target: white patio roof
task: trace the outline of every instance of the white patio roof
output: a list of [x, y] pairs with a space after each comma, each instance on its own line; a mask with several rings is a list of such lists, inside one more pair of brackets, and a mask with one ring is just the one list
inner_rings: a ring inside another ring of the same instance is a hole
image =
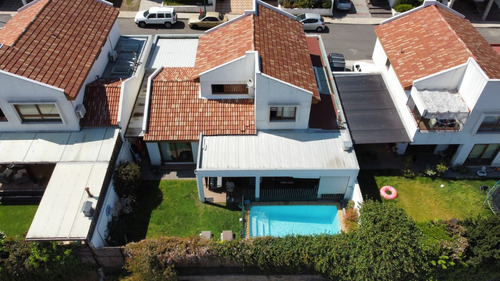
[[259, 131], [257, 135], [243, 136], [203, 136], [200, 145], [200, 159], [197, 174], [206, 171], [271, 171], [284, 170], [291, 171], [295, 170], [308, 171], [359, 170], [359, 166], [353, 148], [347, 151], [343, 149], [345, 141], [350, 142], [349, 136], [344, 133], [307, 130], [299, 131]]
[[467, 119], [469, 112], [468, 106], [463, 100], [460, 94], [455, 91], [438, 91], [436, 90], [432, 91], [426, 90], [420, 91], [412, 91], [411, 95], [422, 117], [429, 118], [452, 119], [463, 120]]
[[[0, 158], [0, 163], [34, 164], [43, 163], [56, 163], [48, 184], [26, 237], [27, 240], [62, 240], [66, 241], [87, 239], [93, 217], [85, 217], [82, 211], [82, 207], [85, 201], [90, 201], [94, 210], [101, 193], [110, 161], [119, 136], [119, 128], [94, 128], [92, 129], [83, 129], [77, 132], [39, 133], [0, 133], [0, 150], [2, 154]], [[94, 198], [89, 198], [84, 187], [88, 187]]]
[[164, 37], [158, 36], [155, 42], [155, 46], [150, 57], [151, 57], [147, 65], [147, 68], [172, 67], [194, 67], [195, 63], [198, 43], [198, 38], [188, 37], [184, 36], [181, 38]]
[[0, 133], [0, 150], [2, 154], [0, 158], [0, 164], [22, 163], [25, 164], [69, 162], [109, 161], [118, 137], [118, 129], [114, 128], [95, 128], [91, 129], [83, 129], [77, 132], [37, 133]]
[[[60, 240], [64, 241], [81, 240], [85, 240], [89, 233], [92, 221], [92, 217], [86, 217], [82, 211], [83, 204], [87, 201], [91, 202], [94, 212], [101, 192], [109, 165], [106, 161], [98, 163], [58, 163], [55, 167], [52, 175], [26, 237], [26, 240], [38, 241], [39, 240]], [[89, 187], [91, 194], [95, 197], [90, 198], [84, 188]]]

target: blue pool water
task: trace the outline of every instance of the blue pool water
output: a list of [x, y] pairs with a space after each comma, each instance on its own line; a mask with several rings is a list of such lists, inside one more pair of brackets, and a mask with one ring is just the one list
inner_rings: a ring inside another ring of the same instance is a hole
[[277, 206], [252, 206], [250, 209], [250, 237], [267, 236], [273, 236], [282, 237], [288, 235], [301, 235], [324, 234], [336, 234], [340, 233], [340, 224], [337, 212], [337, 207], [334, 205], [281, 205]]

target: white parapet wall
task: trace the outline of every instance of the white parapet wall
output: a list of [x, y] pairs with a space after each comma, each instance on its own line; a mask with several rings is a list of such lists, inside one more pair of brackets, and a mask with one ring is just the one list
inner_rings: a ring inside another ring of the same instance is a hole
[[323, 16], [333, 16], [333, 12], [332, 11], [334, 4], [332, 0], [332, 7], [330, 8], [285, 8], [278, 4], [278, 8], [283, 11], [287, 12], [294, 15], [297, 15], [305, 13], [315, 13], [319, 14]]

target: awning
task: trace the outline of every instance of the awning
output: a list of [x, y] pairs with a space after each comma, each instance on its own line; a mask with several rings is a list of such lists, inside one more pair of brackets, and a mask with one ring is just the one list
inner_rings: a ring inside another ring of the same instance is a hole
[[[56, 241], [58, 240], [63, 241], [86, 240], [91, 230], [91, 226], [96, 210], [98, 199], [102, 196], [101, 192], [104, 186], [109, 163], [105, 162], [100, 163], [58, 163], [53, 172], [42, 199], [26, 236], [26, 240], [31, 241], [41, 241], [45, 240]], [[87, 217], [83, 210], [83, 205], [88, 203], [90, 212]], [[88, 187], [92, 197], [84, 190]]]
[[200, 142], [200, 153], [197, 174], [204, 176], [207, 171], [236, 171], [237, 175], [250, 174], [254, 175], [266, 173], [276, 175], [284, 172], [298, 175], [310, 170], [314, 173], [321, 173], [325, 175], [331, 175], [336, 171], [357, 171], [359, 166], [353, 149], [343, 149], [350, 144], [349, 135], [338, 132], [326, 132], [315, 130], [302, 130], [300, 131], [259, 131], [257, 135], [239, 136], [235, 135], [229, 136], [203, 136]]
[[432, 91], [426, 90], [420, 91], [412, 91], [411, 95], [414, 102], [422, 117], [427, 118], [450, 119], [454, 119], [464, 121], [469, 115], [469, 111], [468, 107], [463, 100], [460, 94], [455, 91], [440, 91], [436, 90]]

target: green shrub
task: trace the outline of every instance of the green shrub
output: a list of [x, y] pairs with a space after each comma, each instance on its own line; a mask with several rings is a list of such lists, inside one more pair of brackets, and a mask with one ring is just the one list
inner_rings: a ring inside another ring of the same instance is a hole
[[398, 12], [402, 13], [410, 10], [414, 8], [413, 7], [411, 4], [401, 4], [394, 6], [394, 10], [397, 12]]
[[467, 258], [467, 263], [472, 266], [487, 265], [500, 267], [500, 216], [494, 216], [483, 218], [478, 216], [478, 217], [467, 219], [461, 223], [467, 229], [466, 236], [470, 245], [467, 252], [468, 260]]
[[141, 184], [141, 173], [140, 168], [137, 164], [130, 162], [132, 163], [122, 163], [118, 166], [116, 168], [113, 175], [114, 183], [114, 188], [119, 197], [128, 197], [132, 195], [135, 195], [139, 188]]
[[429, 270], [428, 262], [423, 245], [423, 236], [421, 231], [417, 227], [414, 221], [406, 214], [404, 210], [398, 207], [393, 203], [381, 203], [369, 200], [364, 202], [360, 210], [360, 217], [361, 225], [357, 231], [353, 233], [353, 243], [355, 247], [350, 249], [350, 263], [352, 264], [353, 274], [350, 279], [361, 280], [417, 280], [424, 279]]
[[401, 172], [403, 172], [403, 176], [406, 178], [414, 178], [416, 177], [416, 173], [414, 172], [410, 169], [406, 169]]
[[326, 8], [328, 9], [332, 7], [331, 5], [332, 5], [331, 1], [327, 0], [318, 0], [320, 1], [314, 0], [280, 0], [279, 3], [283, 8], [291, 8], [289, 9], [296, 8]]
[[436, 171], [438, 176], [441, 176], [445, 174], [448, 169], [448, 166], [446, 164], [442, 163], [438, 163], [436, 166]]
[[10, 240], [2, 242], [4, 245], [4, 253], [0, 257], [0, 280], [46, 280], [50, 281], [59, 280], [72, 280], [77, 275], [96, 270], [92, 264], [83, 264], [78, 257], [73, 252], [82, 246], [76, 245], [61, 245], [54, 242], [27, 242], [22, 239], [20, 240]]

